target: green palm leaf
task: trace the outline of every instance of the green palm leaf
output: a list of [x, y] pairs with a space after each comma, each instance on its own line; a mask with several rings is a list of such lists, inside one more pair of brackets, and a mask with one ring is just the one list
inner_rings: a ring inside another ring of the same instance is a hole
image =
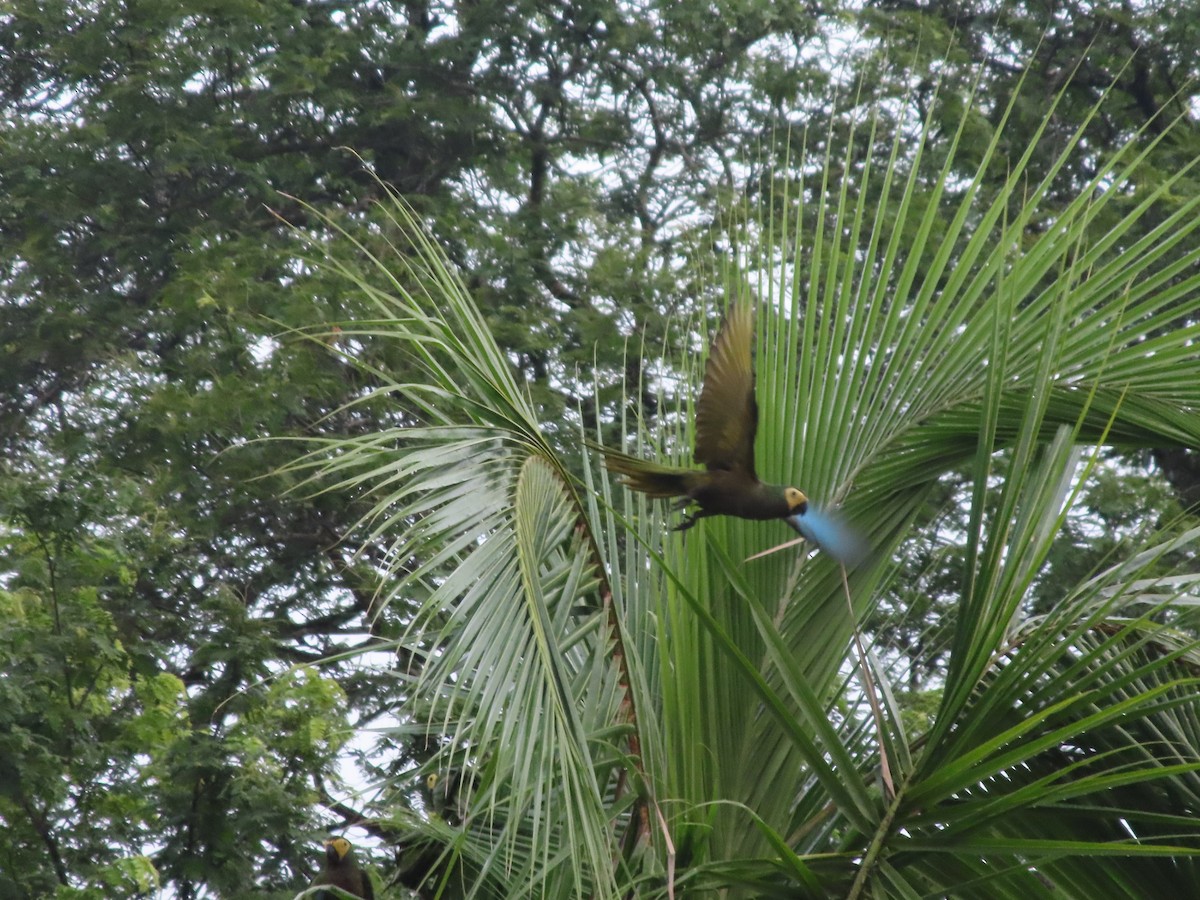
[[[665, 508], [611, 486], [587, 458], [581, 482], [551, 442], [463, 287], [399, 201], [386, 211], [394, 255], [335, 254], [330, 260], [380, 312], [347, 332], [357, 339], [400, 341], [417, 375], [375, 374], [407, 415], [395, 431], [327, 444], [299, 465], [332, 489], [368, 491], [376, 498], [362, 540], [388, 546], [390, 600], [411, 611], [403, 643], [429, 660], [410, 684], [404, 734], [423, 729], [444, 741], [436, 765], [466, 771], [462, 825], [430, 822], [425, 834], [445, 850], [435, 878], [466, 871], [463, 892], [492, 896], [651, 895], [668, 891], [666, 823], [680, 863], [678, 889], [769, 895], [1016, 896], [1053, 886], [1073, 896], [1132, 894], [1139, 875], [1168, 868], [1190, 885], [1197, 843], [1184, 825], [1195, 806], [1199, 752], [1192, 638], [1169, 627], [1171, 609], [1194, 599], [1195, 579], [1180, 569], [1198, 534], [1167, 535], [1077, 587], [1049, 615], [1031, 616], [1026, 601], [1098, 447], [1200, 446], [1200, 392], [1195, 345], [1200, 323], [1200, 198], [1166, 204], [1178, 176], [1148, 190], [1137, 179], [1146, 152], [1133, 143], [1112, 153], [1066, 208], [1046, 209], [1047, 188], [1080, 146], [1064, 147], [1042, 185], [1023, 186], [1035, 144], [1017, 159], [1001, 160], [1001, 126], [972, 178], [957, 176], [954, 139], [938, 149], [945, 166], [930, 179], [922, 162], [929, 130], [913, 150], [895, 141], [886, 171], [811, 197], [782, 179], [773, 204], [789, 216], [749, 222], [750, 249], [725, 267], [721, 282], [729, 300], [759, 304], [757, 469], [764, 480], [797, 484], [819, 502], [838, 503], [874, 547], [873, 560], [850, 575], [851, 607], [832, 561], [794, 551], [742, 562], [783, 537], [777, 523], [711, 519], [684, 535], [668, 532]], [[974, 486], [946, 686], [930, 730], [910, 736], [878, 662], [886, 715], [877, 738], [850, 667], [850, 639], [940, 477], [965, 470]], [[702, 360], [679, 360], [680, 389], [661, 424], [623, 423], [635, 450], [680, 462], [690, 444], [688, 399], [698, 394]], [[898, 786], [894, 798], [881, 789], [880, 738]], [[849, 147], [843, 168], [853, 172], [859, 148]], [[981, 199], [1002, 168], [994, 201]], [[1140, 231], [1151, 209], [1162, 221]]]

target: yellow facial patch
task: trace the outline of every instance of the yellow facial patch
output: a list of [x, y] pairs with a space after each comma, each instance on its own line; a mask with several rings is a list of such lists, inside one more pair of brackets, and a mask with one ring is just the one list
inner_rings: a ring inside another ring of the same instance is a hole
[[800, 507], [806, 506], [808, 501], [806, 495], [799, 490], [793, 487], [787, 487], [784, 492], [785, 499], [790, 509], [794, 510]]

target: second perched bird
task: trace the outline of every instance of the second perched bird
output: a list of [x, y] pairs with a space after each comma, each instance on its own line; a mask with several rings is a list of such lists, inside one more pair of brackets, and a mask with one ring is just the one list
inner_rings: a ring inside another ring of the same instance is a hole
[[762, 483], [755, 474], [754, 447], [758, 416], [752, 355], [754, 329], [753, 306], [739, 302], [730, 308], [711, 348], [696, 414], [694, 459], [707, 467], [703, 470], [666, 466], [602, 447], [606, 468], [623, 476], [622, 484], [653, 497], [682, 497], [680, 509], [694, 503], [700, 507], [675, 528], [685, 530], [703, 516], [728, 515], [755, 520], [786, 519], [796, 527], [789, 517], [803, 515], [808, 509], [807, 496], [795, 487]]
[[[324, 886], [339, 888], [351, 895], [366, 900], [374, 900], [373, 886], [367, 874], [360, 869], [353, 855], [352, 845], [346, 839], [339, 837], [325, 841], [326, 859], [325, 865], [311, 883], [311, 887]], [[335, 894], [330, 891], [317, 891], [311, 896], [318, 900], [334, 900]]]

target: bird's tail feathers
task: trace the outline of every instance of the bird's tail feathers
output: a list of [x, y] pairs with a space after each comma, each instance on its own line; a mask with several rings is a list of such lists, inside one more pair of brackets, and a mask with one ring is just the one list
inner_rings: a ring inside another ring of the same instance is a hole
[[634, 457], [625, 453], [588, 442], [588, 446], [602, 453], [606, 469], [621, 476], [621, 482], [631, 489], [655, 498], [666, 498], [687, 495], [694, 484], [698, 471], [664, 465]]

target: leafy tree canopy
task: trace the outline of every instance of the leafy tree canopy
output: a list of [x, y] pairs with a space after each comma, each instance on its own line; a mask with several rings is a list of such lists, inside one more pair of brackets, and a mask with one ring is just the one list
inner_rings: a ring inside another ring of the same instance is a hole
[[[644, 419], [668, 431], [686, 419], [687, 371], [727, 285], [710, 270], [783, 234], [779, 222], [819, 223], [832, 214], [822, 196], [879, 209], [910, 247], [943, 161], [942, 197], [961, 198], [997, 134], [993, 162], [974, 186], [982, 198], [998, 193], [1036, 128], [1046, 130], [1025, 176], [1035, 186], [1083, 122], [1085, 134], [1024, 229], [1032, 246], [1127, 138], [1147, 150], [1135, 183], [1149, 190], [1176, 178], [1120, 236], [1131, 247], [1195, 196], [1196, 130], [1165, 123], [1190, 108], [1196, 11], [1183, 7], [868, 4], [864, 10], [756, 1], [651, 4], [218, 2], [208, 4], [11, 2], [0, 16], [0, 448], [4, 692], [0, 891], [15, 896], [138, 896], [158, 880], [183, 897], [292, 890], [316, 868], [319, 830], [361, 821], [402, 851], [399, 871], [415, 884], [444, 845], [422, 832], [424, 857], [410, 841], [409, 817], [453, 830], [471, 804], [461, 770], [426, 778], [448, 743], [438, 730], [389, 735], [369, 758], [351, 733], [380, 723], [400, 700], [441, 708], [410, 685], [441, 638], [394, 646], [434, 588], [418, 579], [386, 606], [390, 541], [359, 526], [378, 500], [362, 491], [310, 495], [297, 489], [296, 442], [261, 438], [344, 440], [428, 421], [429, 410], [409, 392], [386, 389], [422, 373], [408, 343], [350, 323], [382, 314], [342, 273], [309, 264], [293, 232], [350, 254], [340, 226], [380, 254], [414, 240], [371, 208], [385, 194], [364, 165], [405, 196], [460, 273], [498, 351], [523, 381], [548, 442], [572, 453], [578, 421]], [[931, 604], [929, 635], [956, 594], [943, 569], [904, 557], [917, 570], [888, 596], [908, 607], [915, 593]], [[366, 779], [387, 778], [393, 821], [338, 780], [338, 756], [358, 753]], [[922, 646], [902, 628], [888, 648], [912, 658], [916, 692], [946, 663], [944, 639]], [[1186, 504], [1200, 480], [1188, 449], [1133, 442], [1152, 451]], [[1063, 584], [1107, 550], [1090, 517], [1072, 533], [1087, 549], [1053, 559]], [[1105, 235], [1144, 195], [1133, 189], [1088, 218], [1085, 242]], [[1117, 525], [1111, 496], [1129, 496], [1123, 472], [1095, 494], [1099, 520]], [[904, 213], [883, 182], [911, 169], [917, 176]], [[779, 256], [813, 273], [821, 251], [784, 242]], [[339, 654], [380, 648], [396, 663], [370, 668]], [[1154, 324], [1165, 334], [1192, 315], [1182, 302]], [[966, 515], [923, 494], [928, 519]], [[930, 122], [920, 157], [916, 150], [911, 111]], [[937, 217], [924, 222], [930, 244], [950, 229]], [[742, 229], [746, 205], [771, 211]], [[1184, 259], [1190, 237], [1165, 252]], [[1044, 605], [1063, 592], [1039, 585]], [[1170, 514], [1166, 497], [1145, 516]], [[1097, 115], [1084, 114], [1113, 85]], [[1014, 216], [1024, 195], [1008, 188]], [[1043, 107], [1062, 90], [1053, 118]]]

